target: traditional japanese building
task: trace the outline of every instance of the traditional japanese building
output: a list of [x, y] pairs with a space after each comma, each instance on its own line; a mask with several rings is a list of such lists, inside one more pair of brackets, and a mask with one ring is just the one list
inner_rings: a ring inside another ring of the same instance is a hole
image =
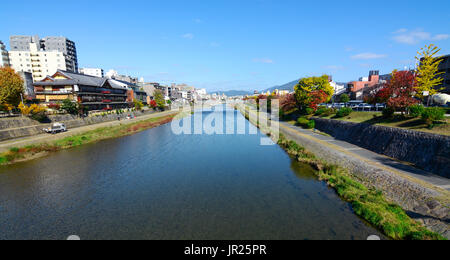
[[95, 110], [110, 110], [120, 108], [128, 108], [129, 104], [127, 101], [127, 89], [116, 84], [111, 83], [109, 79], [105, 78], [95, 77], [81, 74], [58, 70], [53, 76], [48, 76], [41, 81], [34, 83], [36, 98], [37, 99], [47, 104], [61, 102], [64, 100], [69, 99], [75, 102], [82, 104], [86, 111]]

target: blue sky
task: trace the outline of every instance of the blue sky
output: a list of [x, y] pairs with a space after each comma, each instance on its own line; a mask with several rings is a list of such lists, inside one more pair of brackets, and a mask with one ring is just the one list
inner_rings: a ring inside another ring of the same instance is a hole
[[0, 39], [9, 45], [9, 35], [65, 36], [76, 42], [80, 67], [100, 67], [106, 70], [115, 69], [121, 73], [144, 77], [146, 81], [186, 83], [212, 90], [242, 89], [247, 90], [262, 89], [283, 84], [301, 77], [326, 73], [332, 75], [336, 81], [349, 81], [368, 74], [370, 69], [377, 69], [386, 74], [394, 69], [413, 65], [416, 52], [426, 44], [433, 43], [442, 48], [442, 54], [450, 54], [450, 0], [411, 1], [365, 1], [235, 0], [212, 0], [154, 1], [150, 0], [106, 1], [5, 1], [0, 11], [1, 20]]

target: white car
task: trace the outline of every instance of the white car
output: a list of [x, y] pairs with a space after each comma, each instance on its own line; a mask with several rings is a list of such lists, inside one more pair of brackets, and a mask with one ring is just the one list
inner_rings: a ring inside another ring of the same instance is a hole
[[55, 123], [49, 128], [43, 129], [43, 131], [50, 134], [54, 134], [68, 131], [65, 125], [66, 124], [59, 123]]

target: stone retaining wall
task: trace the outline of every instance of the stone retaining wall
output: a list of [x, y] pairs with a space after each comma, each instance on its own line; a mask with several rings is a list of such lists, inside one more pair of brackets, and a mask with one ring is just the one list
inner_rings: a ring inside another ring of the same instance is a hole
[[425, 170], [439, 175], [445, 177], [450, 178], [450, 137], [416, 131], [367, 124], [363, 124], [334, 120], [315, 118], [317, 129], [330, 135], [337, 139], [345, 141], [372, 151], [381, 154], [403, 161], [412, 163]]
[[[68, 129], [75, 128], [83, 126], [96, 124], [106, 122], [114, 121], [118, 119], [118, 115], [114, 114], [109, 115], [101, 116], [96, 116], [81, 118], [77, 116], [71, 115], [54, 115], [48, 116], [51, 122], [46, 124], [42, 124], [34, 120], [24, 117], [0, 119], [0, 141], [29, 136], [35, 135], [43, 133], [42, 129], [45, 128], [50, 127], [52, 123], [58, 122], [66, 124]], [[151, 109], [143, 112], [133, 112], [127, 113], [120, 115], [121, 119], [125, 119], [129, 114], [137, 116], [154, 113]]]

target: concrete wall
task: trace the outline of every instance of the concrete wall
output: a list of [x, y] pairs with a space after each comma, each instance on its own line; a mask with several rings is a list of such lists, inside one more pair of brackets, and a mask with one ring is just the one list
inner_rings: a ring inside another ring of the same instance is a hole
[[[46, 124], [42, 124], [34, 120], [24, 117], [10, 118], [0, 119], [0, 141], [29, 136], [35, 135], [43, 133], [42, 129], [49, 127], [53, 123], [57, 122], [61, 123], [65, 123], [69, 129], [89, 125], [112, 121], [116, 121], [119, 115], [113, 114], [112, 115], [98, 116], [91, 117], [85, 118], [81, 118], [77, 116], [69, 115], [55, 115], [49, 116], [51, 123]], [[132, 114], [138, 116], [153, 113], [153, 110], [148, 110], [144, 112], [140, 112], [126, 113], [119, 116], [123, 119], [126, 118], [128, 114]]]
[[450, 178], [450, 136], [438, 135], [415, 131], [366, 124], [362, 124], [326, 119], [315, 119], [317, 129], [331, 135], [337, 139], [345, 141], [359, 146], [377, 153], [385, 155], [399, 160], [412, 163], [425, 170], [445, 177]]

